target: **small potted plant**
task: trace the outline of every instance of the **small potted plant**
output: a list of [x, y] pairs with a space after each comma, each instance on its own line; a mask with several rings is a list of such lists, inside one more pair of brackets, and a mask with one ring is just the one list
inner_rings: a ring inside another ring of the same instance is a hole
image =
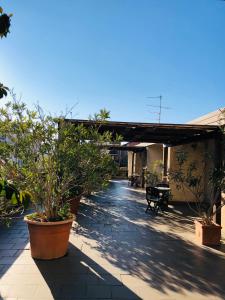
[[162, 160], [156, 160], [152, 165], [149, 171], [147, 168], [144, 173], [145, 179], [145, 183], [146, 187], [153, 187], [157, 185], [158, 183], [162, 182], [162, 178], [163, 164]]
[[195, 233], [196, 239], [200, 244], [207, 245], [219, 245], [221, 238], [221, 231], [222, 227], [218, 224], [214, 222], [215, 216], [217, 213], [225, 203], [224, 199], [221, 199], [221, 195], [225, 190], [225, 167], [224, 163], [218, 168], [213, 168], [208, 176], [207, 189], [207, 194], [204, 190], [204, 176], [199, 171], [199, 162], [206, 165], [208, 160], [210, 159], [210, 155], [206, 154], [202, 161], [198, 161], [188, 160], [188, 154], [182, 149], [176, 153], [177, 166], [176, 170], [170, 170], [169, 175], [170, 180], [175, 183], [176, 189], [182, 189], [184, 194], [190, 193], [194, 196], [195, 202], [194, 204], [187, 202], [190, 208], [198, 216], [195, 220]]
[[68, 203], [69, 203], [70, 207], [70, 211], [76, 216], [79, 208], [80, 202], [82, 195], [83, 190], [81, 186], [77, 185], [76, 185], [72, 187], [65, 193], [65, 198]]

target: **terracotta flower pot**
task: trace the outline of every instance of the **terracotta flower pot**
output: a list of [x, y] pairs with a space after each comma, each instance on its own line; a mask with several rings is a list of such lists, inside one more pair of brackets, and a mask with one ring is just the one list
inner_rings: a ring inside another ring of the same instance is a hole
[[221, 231], [222, 227], [219, 225], [215, 223], [214, 223], [211, 225], [204, 225], [200, 222], [202, 221], [195, 220], [195, 235], [198, 242], [203, 245], [213, 246], [214, 245], [218, 245], [220, 244], [221, 236]]
[[70, 209], [71, 213], [77, 215], [77, 213], [78, 211], [81, 198], [81, 195], [80, 195], [78, 196], [77, 196], [69, 200], [70, 204]]
[[70, 231], [72, 225], [73, 219], [63, 220], [65, 221], [51, 222], [41, 222], [30, 220], [28, 220], [26, 216], [24, 219], [27, 222], [30, 236], [30, 240], [31, 254], [33, 258], [48, 260], [62, 257], [66, 254], [67, 250]]

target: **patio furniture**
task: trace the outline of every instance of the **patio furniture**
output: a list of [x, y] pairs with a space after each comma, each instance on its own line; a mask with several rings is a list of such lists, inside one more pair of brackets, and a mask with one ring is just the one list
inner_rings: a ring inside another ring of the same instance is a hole
[[159, 208], [162, 212], [168, 207], [169, 195], [170, 188], [168, 187], [158, 186], [156, 187], [147, 187], [146, 190], [146, 198], [148, 205], [146, 209], [146, 213], [150, 210], [156, 213], [157, 214], [159, 210]]
[[162, 183], [159, 183], [155, 186], [158, 187], [164, 187], [169, 188], [169, 184], [164, 182], [160, 182]]
[[128, 185], [130, 182], [130, 186], [133, 186], [138, 187], [140, 184], [140, 175], [138, 174], [135, 174], [131, 175], [128, 179]]

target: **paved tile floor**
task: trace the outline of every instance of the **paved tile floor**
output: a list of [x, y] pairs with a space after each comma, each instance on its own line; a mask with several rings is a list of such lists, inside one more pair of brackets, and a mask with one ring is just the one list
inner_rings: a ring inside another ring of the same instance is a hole
[[28, 235], [26, 226], [22, 220], [15, 222], [12, 227], [8, 229], [0, 228], [0, 299], [32, 299], [36, 300], [53, 299], [118, 299], [175, 300], [190, 299], [201, 300], [205, 299], [214, 300], [225, 299], [225, 254], [224, 245], [215, 249], [200, 246], [195, 243], [193, 231], [193, 219], [186, 206], [171, 206], [167, 213], [156, 216], [150, 213], [145, 215], [146, 203], [144, 199], [145, 195], [142, 191], [133, 189], [128, 186], [126, 181], [114, 181], [108, 190], [82, 201], [80, 212], [71, 232], [68, 255], [61, 259], [52, 261], [33, 260], [30, 255]]

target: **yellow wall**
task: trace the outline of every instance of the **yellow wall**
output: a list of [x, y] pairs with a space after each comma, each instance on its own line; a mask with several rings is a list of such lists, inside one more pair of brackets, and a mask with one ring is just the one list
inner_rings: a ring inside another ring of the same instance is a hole
[[[169, 153], [169, 169], [174, 171], [178, 169], [178, 166], [176, 158], [176, 152], [181, 150], [187, 153], [187, 161], [184, 165], [184, 169], [185, 171], [190, 162], [195, 161], [198, 169], [197, 174], [202, 177], [202, 188], [205, 192], [204, 196], [209, 196], [209, 189], [208, 183], [210, 171], [214, 164], [214, 141], [210, 140], [205, 142], [193, 143], [181, 146], [171, 147]], [[178, 190], [175, 183], [170, 180], [171, 192], [173, 196], [173, 201], [188, 201], [192, 202], [196, 201], [195, 196], [186, 188]]]
[[[162, 161], [163, 159], [163, 145], [161, 144], [153, 144], [148, 147], [147, 148], [147, 168], [149, 171], [153, 169], [155, 161]], [[162, 175], [161, 169], [159, 168], [155, 170], [158, 171], [159, 175]]]
[[132, 154], [133, 152], [132, 151], [128, 151], [128, 176], [129, 178], [132, 174]]
[[[225, 239], [225, 206], [223, 206], [221, 212], [221, 221], [222, 231], [222, 235]], [[222, 194], [223, 199], [225, 200], [225, 194]]]
[[[152, 169], [154, 165], [155, 161], [163, 160], [163, 145], [161, 144], [152, 144], [146, 148], [146, 152], [144, 151], [135, 153], [134, 156], [134, 173], [137, 174], [141, 175], [142, 173], [143, 168], [147, 166], [148, 171], [149, 170], [153, 170]], [[132, 172], [132, 151], [128, 151], [128, 176], [131, 176]], [[159, 174], [161, 177], [162, 173], [161, 169], [158, 169]]]
[[[141, 151], [141, 152], [134, 153], [134, 165], [133, 170], [134, 174], [136, 174], [141, 175], [142, 173], [143, 168], [144, 168], [146, 163], [145, 160], [145, 151]], [[128, 176], [131, 176], [132, 174], [132, 151], [128, 151]]]

